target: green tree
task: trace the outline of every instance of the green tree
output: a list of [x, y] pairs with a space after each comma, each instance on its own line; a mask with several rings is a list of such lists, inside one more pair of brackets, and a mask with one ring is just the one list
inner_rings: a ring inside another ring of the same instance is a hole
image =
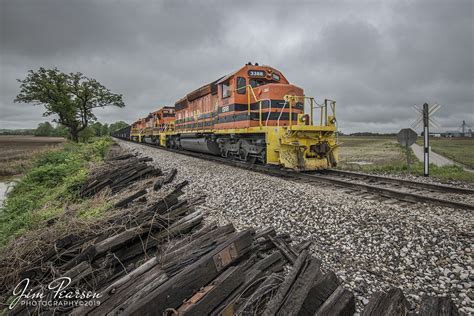
[[109, 132], [110, 133], [112, 133], [116, 131], [126, 127], [130, 125], [123, 121], [119, 121], [111, 124], [110, 123]]
[[101, 132], [101, 136], [108, 136], [110, 134], [109, 129], [109, 128], [108, 124], [103, 124], [102, 127]]
[[91, 138], [95, 136], [95, 131], [93, 127], [89, 126], [79, 132], [79, 135], [78, 135], [81, 142], [88, 142]]
[[43, 122], [45, 123], [40, 123], [34, 133], [35, 136], [53, 136], [54, 131], [54, 127], [48, 122]]
[[103, 135], [101, 134], [102, 128], [102, 124], [100, 122], [96, 122], [91, 125], [92, 129], [93, 128], [95, 135], [95, 136], [99, 137]]
[[68, 129], [62, 125], [58, 123], [54, 130], [53, 135], [53, 136], [64, 137], [68, 137]]
[[23, 80], [18, 80], [20, 83], [20, 92], [14, 101], [16, 102], [31, 103], [44, 106], [45, 110], [42, 116], [58, 115], [56, 121], [68, 129], [71, 139], [77, 143], [79, 140], [79, 133], [88, 127], [92, 122], [96, 121], [96, 117], [93, 113], [93, 109], [109, 106], [125, 107], [121, 94], [115, 94], [94, 79], [87, 78], [81, 73], [63, 73], [56, 68], [52, 69], [46, 69], [42, 67], [37, 71], [29, 71], [27, 77]]

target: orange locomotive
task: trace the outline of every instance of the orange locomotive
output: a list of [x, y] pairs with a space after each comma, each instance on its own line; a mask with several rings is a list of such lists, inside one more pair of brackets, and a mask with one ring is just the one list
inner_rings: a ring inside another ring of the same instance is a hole
[[[303, 96], [303, 90], [289, 83], [281, 73], [273, 68], [266, 66], [252, 66], [248, 64], [236, 72], [221, 78], [190, 93], [175, 104], [176, 112], [176, 131], [216, 129], [220, 130], [253, 127], [259, 126], [259, 100], [262, 101], [262, 118], [267, 126], [279, 125], [284, 126], [288, 125], [290, 108], [284, 107], [285, 103], [284, 96], [289, 95]], [[303, 104], [299, 101], [293, 109], [293, 121], [297, 121], [297, 115], [303, 111]], [[253, 91], [249, 91], [249, 86]]]
[[175, 107], [165, 106], [158, 110], [150, 113], [147, 117], [140, 119], [132, 124], [132, 140], [138, 141], [138, 142], [157, 143], [159, 142], [160, 134], [166, 131], [170, 131], [174, 130], [175, 112]]
[[131, 124], [131, 132], [130, 139], [133, 141], [141, 142], [141, 136], [144, 135], [146, 125], [145, 118], [139, 118], [139, 119]]
[[[200, 152], [247, 161], [252, 163], [257, 161], [299, 170], [311, 170], [331, 168], [337, 165], [337, 149], [335, 109], [335, 101], [325, 100], [323, 104], [317, 104], [314, 98], [305, 96], [303, 89], [291, 84], [281, 72], [272, 67], [249, 63], [240, 69], [226, 76], [220, 78], [188, 94], [175, 103], [175, 116], [174, 127], [169, 121], [167, 129], [157, 128], [157, 112], [171, 107], [166, 107], [132, 124], [131, 135], [132, 140], [149, 142], [176, 149]], [[305, 104], [310, 113], [305, 115]]]

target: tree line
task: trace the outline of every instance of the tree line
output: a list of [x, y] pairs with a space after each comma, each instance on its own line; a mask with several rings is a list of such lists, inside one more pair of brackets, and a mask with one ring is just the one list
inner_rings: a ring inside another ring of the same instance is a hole
[[[123, 121], [119, 121], [109, 125], [108, 123], [103, 124], [99, 122], [95, 122], [81, 131], [80, 131], [78, 136], [80, 141], [87, 141], [89, 138], [94, 137], [108, 136], [112, 133], [129, 125]], [[33, 133], [36, 136], [65, 137], [69, 137], [69, 133], [68, 129], [60, 124], [54, 126], [49, 122], [43, 122], [45, 123], [40, 123], [36, 129]]]

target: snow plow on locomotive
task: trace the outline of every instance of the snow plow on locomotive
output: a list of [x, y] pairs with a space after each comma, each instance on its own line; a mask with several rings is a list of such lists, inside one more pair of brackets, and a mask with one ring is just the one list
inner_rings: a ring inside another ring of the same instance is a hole
[[172, 112], [170, 107], [163, 108], [170, 112], [165, 122], [163, 113], [158, 113], [161, 109], [131, 124], [129, 139], [133, 141], [150, 143], [170, 148], [210, 154], [253, 163], [258, 162], [298, 170], [314, 170], [331, 168], [337, 166], [338, 156], [337, 131], [335, 114], [337, 102], [327, 99], [321, 104], [317, 104], [315, 99], [304, 95], [304, 90], [290, 83], [281, 72], [271, 67], [248, 63], [239, 70], [203, 86], [187, 95], [176, 102]]

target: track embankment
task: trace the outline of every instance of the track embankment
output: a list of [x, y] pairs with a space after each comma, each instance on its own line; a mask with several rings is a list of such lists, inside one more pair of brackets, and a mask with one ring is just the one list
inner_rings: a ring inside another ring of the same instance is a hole
[[152, 158], [152, 164], [178, 170], [177, 179], [190, 181], [194, 185], [187, 187], [186, 192], [192, 194], [206, 194], [206, 203], [198, 207], [207, 217], [223, 223], [232, 222], [237, 228], [273, 226], [278, 233], [289, 234], [296, 242], [311, 241], [310, 252], [322, 260], [322, 269], [333, 270], [356, 295], [357, 306], [364, 306], [373, 293], [399, 285], [412, 305], [419, 304], [423, 295], [446, 295], [452, 298], [463, 311], [473, 312], [473, 294], [471, 286], [473, 280], [471, 239], [473, 235], [472, 211], [419, 203], [388, 203], [375, 199], [371, 200], [331, 186], [296, 182], [160, 150], [128, 142], [117, 140], [121, 147]]

